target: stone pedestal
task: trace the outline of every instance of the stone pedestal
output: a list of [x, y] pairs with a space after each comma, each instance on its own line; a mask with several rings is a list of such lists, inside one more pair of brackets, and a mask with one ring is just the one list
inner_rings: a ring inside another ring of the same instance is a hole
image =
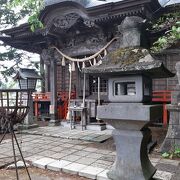
[[147, 146], [149, 141], [151, 137], [151, 131], [147, 127], [149, 122], [157, 118], [161, 117], [162, 113], [162, 105], [145, 105], [141, 103], [111, 103], [107, 105], [98, 106], [97, 113], [97, 117], [102, 120], [114, 127], [113, 133], [113, 137], [115, 142], [117, 155], [116, 154], [116, 159], [111, 169], [107, 174], [109, 179], [116, 180], [149, 180], [155, 174], [156, 170], [152, 165], [148, 157], [147, 150]]
[[[161, 147], [160, 151], [162, 152], [166, 152], [173, 151], [175, 148], [175, 146], [180, 146], [180, 85], [178, 84], [173, 92], [172, 91], [171, 104], [166, 106], [170, 114], [170, 117], [168, 129], [166, 137]], [[176, 65], [177, 75], [179, 83], [180, 83], [180, 65], [179, 61]]]
[[117, 154], [116, 159], [112, 168], [107, 174], [110, 179], [117, 180], [123, 179], [124, 180], [133, 180], [137, 179], [140, 180], [149, 179], [153, 176], [156, 171], [156, 170], [152, 165], [148, 157], [147, 152], [147, 146], [151, 133], [149, 129], [146, 129], [142, 131], [122, 130], [115, 129], [114, 131], [113, 129], [113, 137], [115, 141]]
[[166, 152], [173, 151], [175, 147], [176, 146], [180, 146], [180, 105], [168, 105], [167, 107], [168, 111], [169, 109], [170, 115], [169, 125], [166, 137], [161, 147], [160, 151], [162, 152]]

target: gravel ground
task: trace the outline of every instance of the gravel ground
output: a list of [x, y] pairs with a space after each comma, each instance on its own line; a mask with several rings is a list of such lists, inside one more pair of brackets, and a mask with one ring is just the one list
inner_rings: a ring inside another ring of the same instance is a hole
[[[81, 177], [74, 175], [70, 175], [65, 173], [57, 172], [53, 172], [48, 170], [44, 170], [36, 168], [29, 168], [29, 170], [31, 177], [32, 180], [89, 180], [86, 178]], [[9, 170], [3, 169], [1, 170], [0, 171], [0, 180], [16, 180], [16, 174], [15, 170]], [[20, 169], [22, 170], [18, 170], [19, 174], [20, 180], [29, 180], [29, 179], [24, 169]]]

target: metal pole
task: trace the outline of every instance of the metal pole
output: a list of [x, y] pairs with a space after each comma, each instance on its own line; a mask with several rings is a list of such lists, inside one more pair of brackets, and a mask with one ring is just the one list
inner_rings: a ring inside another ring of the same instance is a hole
[[13, 130], [13, 132], [14, 138], [18, 147], [20, 154], [22, 159], [27, 173], [29, 178], [29, 180], [31, 180], [31, 178], [27, 167], [23, 156], [18, 142], [15, 134]]
[[19, 178], [18, 171], [16, 158], [15, 149], [13, 135], [13, 126], [14, 125], [10, 124], [10, 129], [11, 133], [10, 131], [11, 135], [12, 143], [13, 150], [14, 160], [16, 172], [16, 176], [17, 180], [19, 180]]

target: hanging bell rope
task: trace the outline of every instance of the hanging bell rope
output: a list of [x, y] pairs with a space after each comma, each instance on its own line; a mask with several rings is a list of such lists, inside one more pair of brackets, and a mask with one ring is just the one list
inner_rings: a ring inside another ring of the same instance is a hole
[[64, 57], [64, 61], [66, 59], [70, 61], [77, 62], [83, 62], [87, 61], [92, 60], [95, 58], [97, 58], [100, 54], [104, 53], [105, 54], [107, 53], [107, 49], [114, 41], [118, 39], [118, 37], [114, 37], [111, 41], [106, 44], [108, 45], [106, 45], [100, 50], [96, 53], [95, 54], [88, 57], [82, 58], [83, 59], [73, 58], [68, 56], [62, 52], [55, 46], [51, 46], [50, 48], [54, 48], [55, 49], [59, 52], [62, 57]]

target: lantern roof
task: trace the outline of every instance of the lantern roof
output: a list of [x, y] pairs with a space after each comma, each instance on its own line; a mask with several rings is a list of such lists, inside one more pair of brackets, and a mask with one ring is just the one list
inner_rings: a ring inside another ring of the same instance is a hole
[[160, 60], [157, 60], [153, 58], [150, 54], [147, 49], [139, 48], [120, 48], [115, 51], [110, 53], [102, 59], [102, 64], [89, 67], [83, 69], [84, 74], [85, 73], [90, 74], [97, 76], [106, 76], [110, 77], [111, 76], [128, 75], [143, 74], [151, 77], [152, 78], [163, 78], [172, 77], [176, 74], [174, 74], [167, 69]]
[[15, 81], [17, 79], [41, 79], [41, 78], [37, 72], [36, 73], [35, 69], [20, 68], [15, 77], [14, 76]]

